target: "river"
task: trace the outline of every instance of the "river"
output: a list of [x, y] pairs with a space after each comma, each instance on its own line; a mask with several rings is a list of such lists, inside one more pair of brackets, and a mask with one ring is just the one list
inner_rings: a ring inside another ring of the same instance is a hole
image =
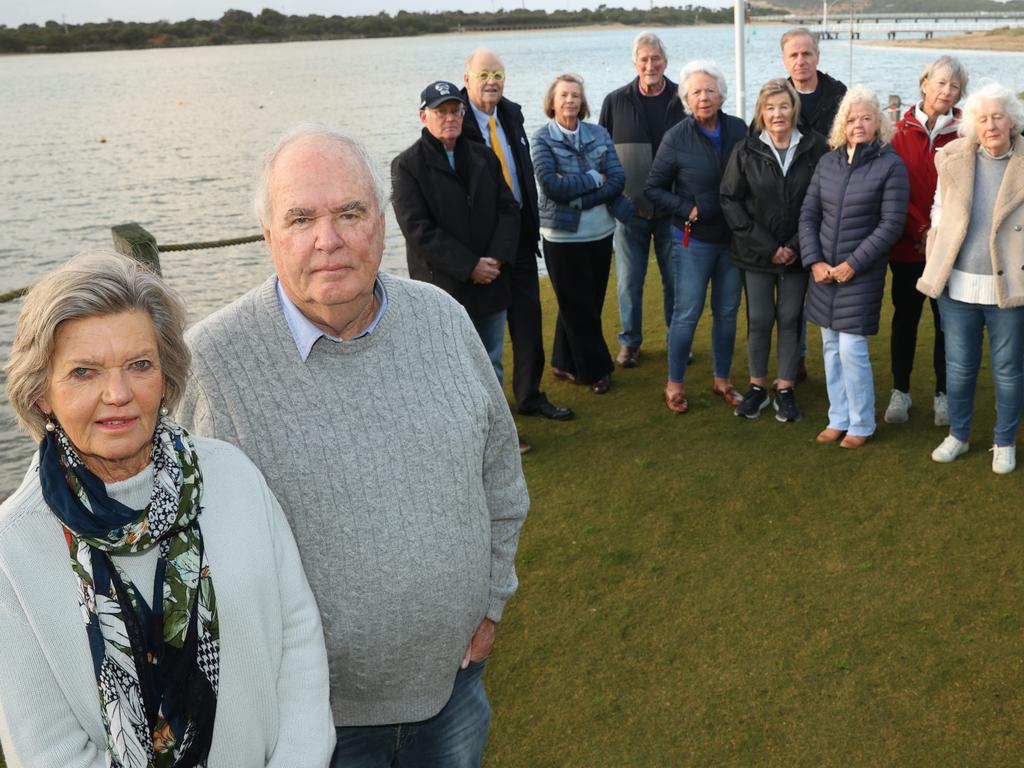
[[[566, 70], [583, 74], [595, 115], [605, 94], [634, 76], [629, 56], [635, 29], [617, 28], [109, 52], [0, 57], [0, 195], [0, 293], [23, 286], [85, 247], [110, 245], [110, 225], [137, 220], [164, 243], [237, 237], [258, 231], [249, 201], [256, 158], [288, 126], [307, 119], [337, 127], [364, 140], [386, 171], [391, 158], [419, 137], [418, 92], [433, 79], [447, 79], [460, 84], [465, 54], [479, 46], [492, 47], [505, 61], [509, 78], [505, 95], [523, 104], [529, 132], [544, 123], [540, 100], [553, 75]], [[223, 249], [163, 254], [165, 278], [185, 297], [194, 322], [260, 282], [271, 271], [263, 244]], [[851, 78], [848, 41], [822, 41], [822, 68], [846, 82], [863, 82], [881, 93], [916, 98], [919, 70], [940, 53], [934, 50], [855, 46]], [[734, 86], [734, 35], [731, 27], [660, 29], [670, 56], [669, 73], [673, 80], [687, 58], [716, 59]], [[763, 80], [784, 74], [777, 45], [781, 27], [750, 26], [747, 32], [747, 115]], [[17, 486], [33, 447], [16, 429], [6, 401], [0, 408], [0, 499]], [[966, 50], [960, 54], [974, 79], [999, 78], [1019, 91], [1024, 85], [1024, 55]], [[404, 244], [389, 210], [384, 270], [405, 274]], [[0, 303], [0, 348], [9, 351], [20, 302]], [[725, 111], [736, 113], [735, 94], [729, 95]]]

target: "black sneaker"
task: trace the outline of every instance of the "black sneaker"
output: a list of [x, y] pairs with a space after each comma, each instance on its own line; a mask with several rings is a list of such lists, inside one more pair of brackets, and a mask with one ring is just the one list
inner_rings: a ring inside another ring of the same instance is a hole
[[780, 422], [795, 422], [801, 420], [801, 414], [796, 404], [794, 392], [792, 388], [778, 390], [774, 399], [773, 406], [776, 412], [776, 419]]
[[749, 419], [756, 419], [760, 414], [769, 404], [768, 394], [765, 388], [758, 385], [752, 385], [744, 396], [742, 401], [734, 410], [734, 415], [745, 417]]

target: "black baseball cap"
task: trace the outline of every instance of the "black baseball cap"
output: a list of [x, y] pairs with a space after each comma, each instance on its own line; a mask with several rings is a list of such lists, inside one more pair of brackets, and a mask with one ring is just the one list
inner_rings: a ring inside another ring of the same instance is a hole
[[462, 100], [459, 88], [452, 83], [447, 81], [435, 81], [426, 87], [421, 93], [420, 109], [428, 108], [432, 109], [447, 101], [454, 100], [462, 102]]

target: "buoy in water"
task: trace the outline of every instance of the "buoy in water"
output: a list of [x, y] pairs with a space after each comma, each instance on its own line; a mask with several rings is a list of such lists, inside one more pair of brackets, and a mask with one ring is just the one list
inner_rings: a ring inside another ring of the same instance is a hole
[[107, 143], [108, 139], [105, 135], [102, 135], [98, 137], [99, 144], [100, 143]]

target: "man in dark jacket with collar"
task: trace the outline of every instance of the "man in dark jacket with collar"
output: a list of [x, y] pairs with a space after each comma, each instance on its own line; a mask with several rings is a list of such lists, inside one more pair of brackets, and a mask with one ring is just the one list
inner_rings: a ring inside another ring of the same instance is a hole
[[542, 321], [537, 263], [537, 248], [539, 237], [538, 199], [530, 150], [520, 106], [503, 96], [506, 74], [503, 62], [489, 49], [477, 49], [466, 60], [462, 96], [467, 105], [467, 113], [463, 122], [463, 137], [490, 148], [501, 164], [503, 173], [519, 206], [520, 224], [515, 260], [510, 273], [511, 301], [507, 317], [513, 352], [513, 393], [521, 415], [540, 415], [550, 419], [567, 420], [574, 416], [573, 410], [552, 404], [540, 388], [545, 359], [542, 335]]
[[636, 215], [626, 223], [618, 222], [615, 226], [615, 278], [618, 284], [618, 313], [623, 329], [618, 336], [619, 349], [615, 359], [623, 368], [636, 368], [640, 354], [640, 345], [643, 341], [643, 290], [652, 239], [658, 269], [662, 275], [662, 296], [666, 327], [672, 325], [672, 307], [675, 302], [672, 275], [672, 224], [670, 212], [658, 209], [642, 194], [651, 162], [666, 131], [683, 119], [683, 105], [679, 98], [679, 88], [664, 75], [669, 59], [661, 40], [654, 33], [642, 32], [633, 40], [633, 63], [638, 76], [631, 82], [605, 96], [598, 122], [610, 133], [618, 158], [626, 171], [626, 195], [637, 208]]
[[503, 179], [501, 166], [493, 153], [461, 135], [466, 108], [456, 85], [438, 80], [421, 93], [420, 118], [424, 126], [420, 139], [392, 161], [393, 210], [405, 238], [410, 277], [441, 287], [465, 307], [482, 340], [500, 382], [503, 378], [502, 353], [506, 313], [511, 301], [510, 272], [515, 259], [519, 232], [519, 211], [514, 197]]
[[801, 110], [798, 128], [804, 134], [813, 129], [827, 138], [839, 106], [848, 88], [842, 82], [817, 69], [820, 54], [816, 37], [806, 28], [798, 27], [785, 32], [780, 41], [784, 64], [789, 74], [789, 79], [799, 93], [801, 101]]
[[636, 367], [643, 338], [642, 329], [643, 292], [652, 238], [662, 281], [665, 326], [670, 325], [674, 301], [671, 259], [672, 240], [670, 213], [654, 206], [644, 195], [644, 187], [654, 157], [665, 132], [682, 120], [684, 113], [677, 86], [664, 75], [667, 64], [665, 49], [657, 35], [645, 31], [636, 37], [633, 47], [633, 61], [638, 76], [631, 82], [607, 95], [602, 106], [599, 122], [610, 134], [626, 176], [625, 196], [633, 202], [637, 212], [627, 223], [617, 222], [614, 243], [620, 315], [622, 330], [619, 334], [620, 350], [615, 360], [624, 368]]

